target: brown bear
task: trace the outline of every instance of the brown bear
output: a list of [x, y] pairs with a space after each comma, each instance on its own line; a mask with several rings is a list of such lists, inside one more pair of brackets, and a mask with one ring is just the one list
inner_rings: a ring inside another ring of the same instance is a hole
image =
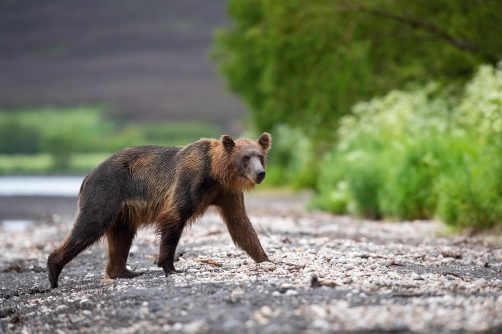
[[204, 213], [209, 206], [215, 206], [226, 225], [234, 243], [243, 250], [257, 263], [269, 260], [245, 211], [243, 190], [251, 190], [265, 179], [266, 155], [271, 145], [271, 136], [264, 132], [257, 141], [246, 139], [234, 140], [225, 134], [220, 140], [202, 139], [185, 147], [163, 146], [141, 146], [126, 148], [115, 153], [90, 172], [83, 181], [78, 196], [78, 211], [73, 228], [62, 244], [50, 253], [48, 260], [48, 277], [52, 288], [58, 287], [58, 278], [64, 266], [79, 254], [105, 236], [108, 244], [108, 261], [105, 273], [112, 278], [131, 278], [142, 274], [125, 268], [130, 248], [138, 227], [154, 224], [160, 237], [160, 248], [157, 264], [164, 269], [166, 276], [176, 271], [173, 264], [175, 251], [185, 226], [193, 222]]

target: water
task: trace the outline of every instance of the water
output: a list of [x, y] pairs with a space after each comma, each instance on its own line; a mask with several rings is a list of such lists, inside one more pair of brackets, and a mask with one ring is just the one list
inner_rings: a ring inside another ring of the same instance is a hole
[[5, 231], [24, 231], [28, 229], [33, 226], [35, 222], [31, 220], [1, 220], [0, 223], [0, 228]]
[[5, 177], [0, 177], [0, 196], [55, 196], [76, 197], [82, 183], [84, 176], [32, 176], [9, 176]]
[[[51, 196], [76, 197], [85, 176], [8, 176], [6, 177], [0, 177], [0, 196]], [[37, 212], [42, 216], [46, 211], [51, 212], [52, 210], [59, 211], [57, 206], [54, 207], [48, 206], [39, 209], [37, 205], [28, 205], [26, 210], [30, 213], [19, 212], [9, 206], [2, 206], [0, 202], [0, 214], [4, 213], [4, 218], [8, 215], [10, 219], [0, 219], [0, 231], [25, 231], [35, 224], [35, 221], [26, 219], [30, 217]], [[6, 215], [4, 211], [13, 212], [17, 212], [14, 214], [11, 213]], [[20, 197], [20, 201], [27, 201], [28, 199]], [[11, 199], [8, 203], [12, 203]], [[50, 200], [47, 204], [46, 205], [50, 204]]]

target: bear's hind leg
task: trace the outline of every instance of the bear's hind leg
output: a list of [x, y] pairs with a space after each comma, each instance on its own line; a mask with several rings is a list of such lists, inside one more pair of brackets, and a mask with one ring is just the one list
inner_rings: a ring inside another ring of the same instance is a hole
[[48, 277], [52, 288], [58, 288], [58, 278], [63, 268], [74, 258], [84, 250], [90, 247], [100, 239], [104, 234], [104, 230], [98, 228], [94, 229], [88, 227], [92, 225], [87, 222], [80, 213], [77, 217], [75, 224], [69, 235], [61, 245], [50, 253], [47, 264], [48, 273]]
[[124, 220], [119, 219], [113, 223], [106, 232], [106, 235], [108, 247], [108, 262], [106, 266], [106, 274], [111, 278], [133, 278], [143, 274], [143, 273], [132, 271], [126, 268], [127, 259], [131, 245], [136, 233], [136, 227], [132, 224]]

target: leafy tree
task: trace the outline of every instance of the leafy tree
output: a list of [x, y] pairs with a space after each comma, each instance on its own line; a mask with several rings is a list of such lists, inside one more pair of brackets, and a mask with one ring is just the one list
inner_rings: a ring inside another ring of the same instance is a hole
[[34, 127], [24, 125], [15, 121], [0, 122], [0, 153], [7, 154], [30, 154], [39, 153], [41, 149], [40, 145], [41, 135], [40, 131]]
[[502, 1], [488, 0], [429, 0], [413, 1], [391, 0], [275, 0], [228, 0], [228, 10], [234, 25], [217, 32], [214, 54], [232, 90], [243, 97], [252, 110], [251, 120], [258, 131], [271, 131], [276, 124], [283, 123], [302, 128], [312, 137], [323, 140], [333, 139], [339, 118], [348, 113], [352, 104], [412, 82], [419, 83], [433, 79], [456, 89], [469, 78], [480, 63], [495, 64], [502, 56]]
[[51, 136], [46, 139], [44, 144], [45, 150], [51, 154], [53, 158], [53, 166], [55, 170], [60, 171], [67, 170], [69, 167], [71, 155], [75, 152], [76, 144], [75, 137], [72, 133], [66, 132], [60, 132], [62, 133], [55, 134]]

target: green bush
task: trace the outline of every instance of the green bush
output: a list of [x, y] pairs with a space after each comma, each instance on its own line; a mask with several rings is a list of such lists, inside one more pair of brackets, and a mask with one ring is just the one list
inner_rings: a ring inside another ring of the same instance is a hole
[[70, 163], [70, 159], [71, 155], [75, 152], [76, 144], [73, 134], [66, 132], [62, 132], [57, 134], [52, 135], [46, 139], [44, 145], [45, 151], [51, 154], [53, 158], [53, 166], [56, 171], [63, 171], [68, 169]]
[[[108, 120], [104, 108], [93, 106], [78, 106], [69, 108], [47, 108], [10, 111], [0, 110], [0, 154], [30, 154], [49, 153], [53, 159], [52, 170], [46, 172], [62, 171], [67, 172], [76, 170], [72, 164], [71, 156], [80, 153], [110, 153], [130, 146], [151, 144], [156, 145], [185, 145], [204, 137], [219, 138], [222, 134], [220, 129], [214, 124], [206, 122], [166, 122], [131, 124], [131, 123], [119, 125], [116, 121]], [[21, 166], [16, 163], [5, 169], [2, 173], [8, 170], [16, 173], [31, 170], [29, 166]], [[18, 162], [27, 160], [12, 159]], [[39, 174], [42, 169], [36, 169]]]
[[77, 106], [66, 108], [45, 108], [21, 110], [0, 111], [0, 124], [4, 123], [15, 123], [38, 134], [37, 142], [41, 144], [39, 151], [45, 152], [44, 142], [55, 136], [59, 136], [63, 132], [71, 134], [73, 147], [76, 152], [89, 152], [98, 151], [101, 138], [108, 136], [113, 133], [115, 126], [113, 122], [105, 118], [104, 108], [87, 106]]
[[[380, 160], [380, 152], [369, 149], [354, 150], [347, 154], [341, 154], [338, 152], [334, 152], [326, 157], [322, 162], [318, 184], [319, 189], [327, 195], [321, 200], [322, 206], [328, 209], [335, 210], [335, 212], [352, 214], [376, 219], [381, 217], [381, 211], [378, 203], [379, 193], [381, 190], [381, 185], [385, 179], [384, 170], [379, 162]], [[341, 211], [337, 211], [338, 207]]]
[[104, 151], [113, 152], [123, 148], [138, 145], [183, 146], [203, 138], [219, 138], [222, 134], [221, 130], [215, 124], [202, 122], [163, 122], [159, 123], [128, 124], [101, 139], [100, 138], [99, 151]]
[[[316, 158], [318, 152], [314, 146], [312, 140], [307, 137], [304, 132], [298, 129], [294, 129], [287, 125], [282, 124], [275, 127], [273, 133], [272, 149], [268, 157], [267, 178], [267, 184], [277, 186], [287, 186], [296, 189], [310, 187], [314, 187], [317, 179], [318, 171], [318, 166]], [[250, 135], [251, 139], [257, 137], [256, 135]]]
[[502, 138], [502, 69], [483, 65], [474, 78], [466, 86], [462, 97], [449, 96], [441, 87], [430, 85], [409, 92], [393, 91], [385, 96], [353, 106], [353, 115], [343, 117], [338, 133], [339, 142], [322, 161], [317, 185], [318, 193], [310, 206], [341, 213], [350, 213], [372, 218], [383, 217], [398, 219], [425, 219], [437, 217], [454, 226], [484, 228], [502, 223]]
[[41, 134], [39, 130], [32, 126], [22, 124], [14, 120], [9, 120], [5, 122], [0, 122], [0, 154], [32, 154], [39, 153], [41, 149], [40, 144]]
[[222, 134], [221, 129], [214, 124], [205, 122], [165, 122], [161, 123], [147, 123], [142, 126], [145, 138], [148, 141], [160, 145], [179, 145], [183, 146], [203, 138], [220, 138]]
[[39, 154], [18, 154], [0, 155], [0, 175], [36, 175], [59, 174], [62, 172], [66, 174], [86, 174], [109, 156], [109, 153], [76, 153], [70, 155], [68, 167], [64, 171], [56, 170], [54, 158], [51, 154], [45, 153]]

